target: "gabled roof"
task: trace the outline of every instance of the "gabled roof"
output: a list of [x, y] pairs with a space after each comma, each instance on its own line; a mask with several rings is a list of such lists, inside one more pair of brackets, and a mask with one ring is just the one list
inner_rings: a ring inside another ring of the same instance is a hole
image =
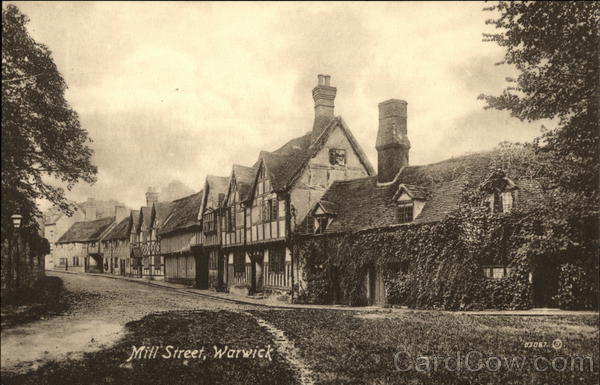
[[128, 239], [130, 235], [130, 230], [131, 218], [129, 216], [123, 219], [108, 231], [107, 235], [102, 239], [107, 241], [112, 240], [117, 240]]
[[233, 164], [232, 176], [234, 176], [238, 191], [242, 202], [246, 200], [250, 194], [256, 173], [257, 169], [253, 167], [249, 167]]
[[170, 214], [162, 226], [159, 230], [159, 235], [166, 235], [170, 233], [186, 229], [201, 224], [197, 217], [197, 214], [201, 206], [203, 191], [198, 192], [200, 193], [193, 194], [179, 199], [172, 202], [174, 204]]
[[325, 200], [322, 200], [317, 203], [318, 207], [322, 210], [324, 214], [332, 215], [336, 215], [338, 211], [339, 207], [336, 203]]
[[158, 202], [153, 204], [152, 208], [151, 221], [151, 226], [155, 228], [160, 228], [168, 217], [174, 207], [174, 202]]
[[83, 242], [96, 241], [100, 239], [103, 234], [115, 221], [115, 217], [107, 217], [91, 221], [87, 221], [75, 222], [60, 238], [56, 243], [64, 243]]
[[140, 215], [140, 210], [132, 210], [130, 214], [131, 222], [131, 229], [137, 231], [139, 223]]
[[[374, 175], [375, 172], [364, 152], [341, 117], [334, 117], [326, 126], [320, 136], [311, 144], [311, 133], [308, 133], [301, 137], [293, 139], [275, 151], [271, 152], [261, 151], [255, 167], [264, 166], [274, 191], [279, 192], [289, 189], [302, 174], [310, 159], [318, 154], [325, 144], [331, 133], [336, 127], [340, 127], [369, 175]], [[254, 191], [255, 178], [252, 191]]]
[[[460, 205], [465, 185], [478, 186], [493, 168], [493, 151], [463, 156], [432, 164], [420, 166], [410, 166], [402, 168], [392, 183], [378, 184], [376, 175], [352, 180], [333, 182], [321, 199], [320, 203], [327, 202], [336, 204], [335, 217], [325, 232], [339, 232], [356, 231], [364, 229], [397, 225], [397, 204], [396, 200], [399, 188], [405, 189], [409, 194], [425, 198], [423, 209], [411, 224], [426, 223], [440, 221]], [[530, 179], [514, 180], [519, 189], [518, 204], [527, 204], [540, 194], [540, 189], [536, 181]], [[304, 218], [298, 230], [302, 232], [309, 228], [308, 218]]]
[[209, 175], [206, 178], [204, 187], [202, 200], [200, 209], [197, 214], [199, 219], [201, 219], [202, 215], [208, 208], [208, 202], [210, 201], [214, 202], [215, 208], [219, 207], [227, 192], [229, 184], [229, 177], [225, 177]]
[[151, 207], [146, 207], [144, 206], [140, 208], [139, 213], [139, 217], [137, 227], [137, 231], [149, 231], [151, 224], [151, 211], [152, 213]]
[[427, 196], [427, 190], [419, 186], [408, 184], [401, 183], [398, 187], [397, 191], [393, 198], [395, 200], [401, 196], [401, 194], [405, 192], [412, 199], [421, 200], [425, 200]]

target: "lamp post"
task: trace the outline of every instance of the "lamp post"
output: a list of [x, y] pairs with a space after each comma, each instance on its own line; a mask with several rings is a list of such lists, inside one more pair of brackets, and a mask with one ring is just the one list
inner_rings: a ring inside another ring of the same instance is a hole
[[16, 248], [15, 254], [16, 258], [15, 265], [15, 274], [16, 272], [15, 281], [15, 289], [19, 290], [19, 286], [20, 281], [19, 277], [20, 273], [19, 271], [20, 259], [19, 251], [20, 237], [20, 230], [23, 216], [17, 213], [11, 216], [14, 232], [13, 230], [14, 235]]

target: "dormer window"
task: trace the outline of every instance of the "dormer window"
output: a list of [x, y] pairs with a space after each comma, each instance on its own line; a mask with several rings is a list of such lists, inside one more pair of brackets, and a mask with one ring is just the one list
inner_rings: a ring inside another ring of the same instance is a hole
[[315, 208], [313, 212], [314, 220], [314, 234], [324, 234], [330, 224], [332, 223], [337, 212], [337, 205], [331, 202], [325, 201], [320, 201]]
[[485, 202], [493, 213], [508, 213], [512, 211], [517, 196], [518, 188], [514, 182], [505, 176], [504, 172], [498, 171], [484, 182], [481, 187], [482, 190], [487, 192], [487, 197]]
[[321, 216], [322, 217], [315, 217], [315, 228], [314, 230], [315, 234], [323, 234], [326, 230], [329, 223], [329, 219], [330, 218]]
[[412, 201], [410, 202], [403, 202], [399, 203], [398, 208], [398, 222], [401, 223], [408, 223], [413, 221], [414, 205]]
[[427, 193], [424, 189], [418, 186], [405, 184], [400, 184], [394, 198], [396, 201], [398, 206], [397, 213], [397, 219], [398, 223], [409, 223], [419, 216], [425, 205]]

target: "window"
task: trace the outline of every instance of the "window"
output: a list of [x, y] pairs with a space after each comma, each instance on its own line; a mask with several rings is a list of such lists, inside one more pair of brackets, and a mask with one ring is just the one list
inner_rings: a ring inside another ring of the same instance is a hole
[[330, 149], [329, 152], [329, 161], [331, 165], [345, 165], [346, 163], [346, 155], [345, 150], [341, 149]]
[[209, 255], [209, 270], [217, 270], [218, 268], [218, 252], [214, 251], [211, 251]]
[[207, 233], [213, 232], [217, 230], [216, 225], [216, 215], [212, 212], [207, 214], [204, 217], [203, 228], [204, 226], [204, 232]]
[[245, 257], [244, 252], [236, 251], [234, 254], [234, 273], [244, 273], [245, 271]]
[[277, 199], [272, 199], [270, 200], [271, 212], [271, 219], [272, 221], [276, 221], [277, 220], [279, 215], [278, 210], [279, 206], [278, 201]]
[[269, 222], [271, 217], [271, 212], [270, 214], [271, 206], [270, 200], [264, 200], [262, 201], [261, 202], [262, 216], [263, 222]]
[[511, 267], [495, 266], [486, 266], [484, 267], [483, 268], [483, 273], [486, 278], [495, 279], [501, 279], [506, 277], [513, 273], [515, 269]]
[[273, 273], [281, 273], [285, 272], [285, 247], [277, 247], [269, 249], [269, 271]]
[[499, 196], [501, 196], [502, 206], [502, 212], [504, 213], [508, 213], [512, 210], [513, 204], [513, 197], [511, 192], [504, 192]]
[[329, 222], [329, 218], [327, 217], [315, 217], [315, 221], [314, 222], [315, 226], [314, 231], [315, 234], [323, 234], [326, 230], [327, 226]]
[[398, 209], [398, 222], [401, 223], [408, 223], [412, 221], [413, 219], [413, 203], [411, 202], [409, 203], [403, 203], [399, 204]]
[[234, 221], [235, 217], [235, 213], [233, 205], [226, 210], [226, 230], [227, 232], [231, 232], [235, 230], [235, 223]]

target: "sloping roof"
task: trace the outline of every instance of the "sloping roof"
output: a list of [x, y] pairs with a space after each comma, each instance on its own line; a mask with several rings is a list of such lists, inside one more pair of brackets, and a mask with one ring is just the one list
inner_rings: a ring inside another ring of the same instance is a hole
[[[414, 194], [425, 199], [424, 208], [411, 224], [415, 224], [439, 221], [460, 205], [465, 184], [477, 186], [493, 168], [491, 152], [487, 152], [459, 157], [429, 165], [404, 167], [392, 183], [378, 184], [376, 176], [344, 181], [333, 182], [319, 202], [336, 203], [335, 217], [325, 232], [342, 232], [397, 225], [397, 205], [395, 198], [401, 185]], [[541, 192], [536, 181], [525, 179], [521, 180], [513, 179], [519, 189], [518, 204], [526, 204]], [[304, 218], [298, 231], [306, 229], [308, 219]]]
[[203, 191], [184, 197], [177, 200], [173, 201], [173, 208], [169, 216], [159, 230], [159, 234], [164, 235], [180, 230], [201, 224], [197, 217], [197, 214], [202, 202]]
[[257, 171], [255, 167], [248, 167], [234, 164], [232, 173], [235, 177], [236, 182], [241, 201], [245, 201], [248, 197], [251, 191], [255, 176]]
[[132, 210], [130, 214], [130, 215], [132, 222], [132, 229], [137, 229], [138, 225], [139, 225], [140, 211], [141, 210]]
[[153, 205], [153, 210], [152, 214], [153, 216], [152, 221], [152, 225], [157, 228], [161, 227], [170, 214], [175, 205], [174, 206], [174, 202], [158, 202]]
[[126, 217], [114, 226], [107, 234], [104, 238], [104, 240], [115, 240], [128, 239], [130, 234], [129, 233], [129, 227], [131, 219], [130, 217]]
[[103, 233], [114, 223], [116, 217], [107, 217], [91, 221], [75, 222], [61, 237], [56, 243], [59, 243], [85, 242], [98, 240]]
[[[414, 185], [401, 183], [398, 187], [398, 192], [396, 195], [401, 192], [405, 192], [413, 199], [421, 200], [425, 200], [427, 196], [427, 191], [424, 187]], [[398, 197], [394, 196], [394, 199]]]
[[224, 198], [229, 186], [229, 177], [225, 177], [209, 175], [206, 178], [201, 207], [197, 215], [200, 217], [207, 208], [209, 201], [212, 201], [216, 207], [220, 206], [222, 201]]
[[341, 117], [334, 117], [326, 126], [320, 136], [311, 144], [311, 134], [310, 132], [299, 138], [294, 138], [278, 149], [272, 152], [261, 151], [255, 167], [259, 166], [261, 162], [264, 164], [271, 184], [275, 191], [283, 191], [289, 188], [300, 175], [310, 159], [315, 156], [322, 149], [331, 133], [337, 127], [341, 128], [364, 167], [369, 175], [374, 175], [375, 172], [364, 152]]
[[151, 223], [151, 207], [145, 207], [145, 206], [140, 208], [140, 219], [138, 222], [138, 227], [143, 231], [147, 231], [150, 229]]
[[327, 214], [337, 214], [339, 208], [337, 204], [336, 203], [325, 200], [320, 200], [319, 203], [326, 215]]

